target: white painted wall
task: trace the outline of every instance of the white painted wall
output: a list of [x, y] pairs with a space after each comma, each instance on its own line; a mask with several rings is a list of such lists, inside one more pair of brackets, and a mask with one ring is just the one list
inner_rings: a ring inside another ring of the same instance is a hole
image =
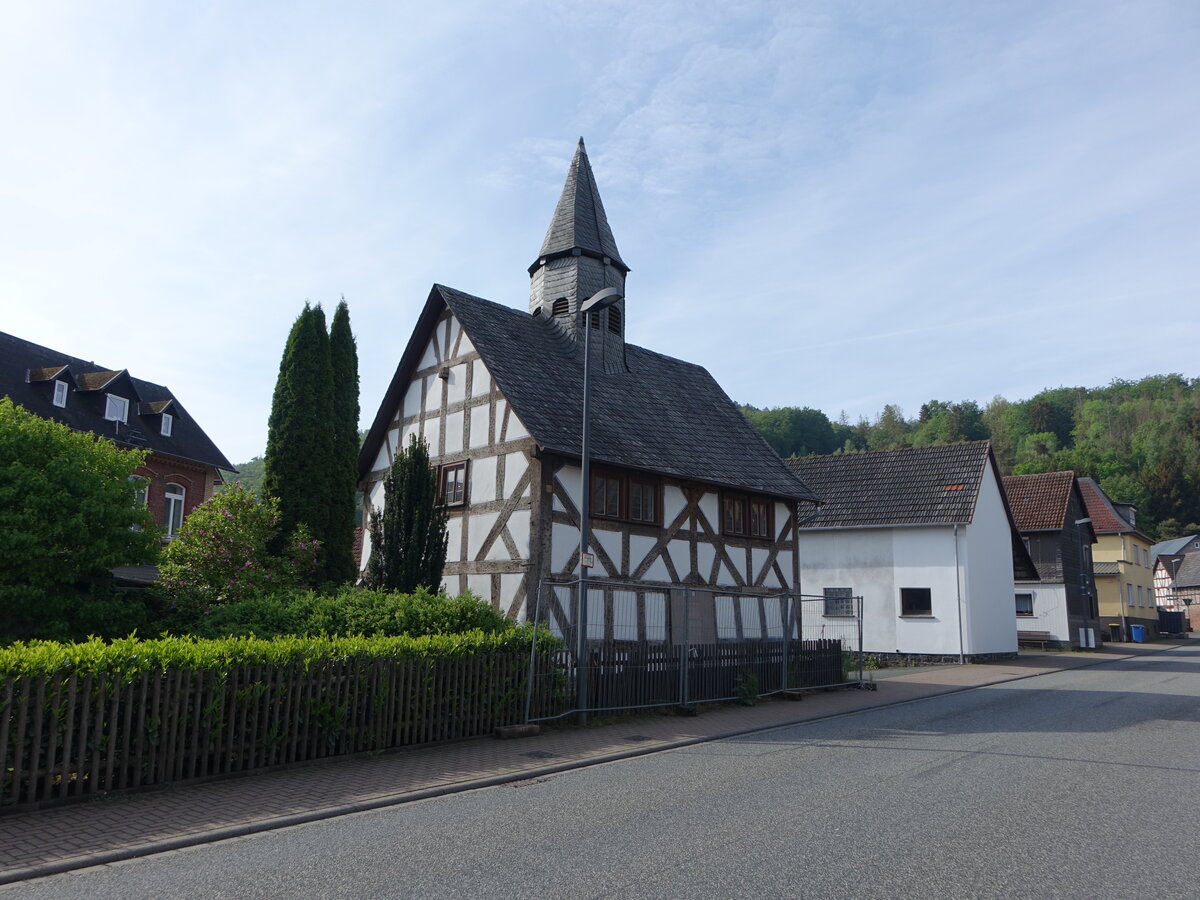
[[1004, 509], [1000, 486], [989, 465], [985, 471], [972, 521], [962, 529], [960, 553], [964, 569], [966, 608], [965, 624], [967, 653], [1011, 653], [1017, 650], [1014, 603], [1014, 585], [1011, 529]]
[[1052, 639], [1067, 642], [1071, 640], [1067, 608], [1065, 585], [1040, 582], [1035, 584], [1026, 584], [1016, 583], [1013, 593], [1031, 593], [1033, 597], [1033, 616], [1015, 616], [1015, 631], [1045, 631], [1050, 633]]

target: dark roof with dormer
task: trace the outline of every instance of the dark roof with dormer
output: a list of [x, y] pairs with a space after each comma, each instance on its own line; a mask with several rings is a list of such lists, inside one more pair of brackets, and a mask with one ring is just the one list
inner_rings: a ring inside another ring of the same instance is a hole
[[1086, 504], [1088, 516], [1092, 518], [1093, 529], [1098, 534], [1120, 534], [1131, 533], [1151, 544], [1151, 539], [1120, 513], [1118, 507], [1099, 486], [1094, 479], [1087, 477], [1080, 477], [1078, 481]]
[[[627, 373], [591, 375], [590, 450], [593, 463], [603, 463], [786, 499], [819, 502], [817, 496], [790, 470], [704, 368], [636, 346], [627, 345]], [[582, 346], [565, 339], [546, 317], [537, 316], [435, 284], [360, 453], [360, 474], [368, 474], [439, 317], [447, 307], [455, 316], [512, 408], [542, 450], [574, 458], [581, 457], [582, 381]]]
[[1076, 484], [1075, 474], [1070, 471], [1004, 476], [1003, 485], [1015, 523], [1019, 531], [1059, 531], [1064, 527], [1072, 493]]
[[610, 258], [615, 266], [623, 272], [629, 272], [628, 267], [621, 259], [609, 225], [582, 138], [580, 139], [561, 194], [537, 260], [528, 268], [531, 274], [543, 259], [568, 254], [577, 249], [591, 256]]
[[[148, 449], [152, 452], [225, 470], [236, 471], [207, 435], [187, 412], [167, 387], [130, 376], [126, 370], [115, 370], [0, 332], [0, 393], [36, 415], [60, 422], [75, 430], [113, 439], [120, 444]], [[104, 419], [103, 394], [106, 388], [129, 401], [128, 423], [118, 423]], [[53, 404], [53, 380], [64, 380], [69, 386], [67, 405], [59, 408]], [[161, 416], [168, 407], [173, 418], [170, 436], [161, 434]]]

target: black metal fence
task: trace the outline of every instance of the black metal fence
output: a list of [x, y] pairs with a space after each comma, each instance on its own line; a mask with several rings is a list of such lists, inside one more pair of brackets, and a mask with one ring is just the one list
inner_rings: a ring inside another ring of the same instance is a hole
[[564, 648], [552, 655], [532, 653], [526, 720], [535, 721], [578, 712], [599, 712], [736, 699], [747, 700], [784, 691], [862, 684], [861, 599], [840, 597], [832, 608], [824, 597], [591, 581], [587, 583], [586, 636], [580, 645], [580, 582], [544, 584], [533, 618], [563, 640]]

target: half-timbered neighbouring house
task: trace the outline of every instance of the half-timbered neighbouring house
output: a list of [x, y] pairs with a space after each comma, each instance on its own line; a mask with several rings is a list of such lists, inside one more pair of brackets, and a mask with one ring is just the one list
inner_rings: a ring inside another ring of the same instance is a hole
[[[617, 250], [581, 139], [541, 251], [529, 269], [532, 290], [526, 312], [437, 285], [433, 286], [364, 444], [359, 464], [367, 516], [382, 507], [382, 479], [399, 449], [415, 434], [426, 441], [451, 513], [444, 587], [451, 592], [469, 591], [521, 619], [543, 583], [568, 582], [579, 577], [583, 334], [580, 304], [603, 288], [614, 287], [624, 296], [627, 267]], [[625, 342], [626, 304], [624, 299], [593, 318], [590, 422], [592, 580], [639, 584], [633, 618], [592, 623], [610, 639], [661, 639], [670, 617], [668, 588], [684, 585], [742, 590], [789, 590], [797, 580], [796, 509], [816, 503], [816, 497], [787, 467], [703, 368]], [[564, 611], [550, 603], [544, 614], [561, 617]], [[711, 615], [695, 627], [715, 631]], [[364, 565], [371, 551], [369, 538], [361, 553]]]
[[1097, 646], [1101, 631], [1097, 596], [1092, 573], [1092, 547], [1096, 538], [1078, 482], [1073, 471], [1004, 476], [1003, 484], [1015, 522], [1036, 569], [1037, 578], [1017, 578], [1015, 612], [1018, 632], [1042, 635], [1061, 646], [1092, 649]]
[[[833, 628], [849, 611], [841, 597], [849, 593], [862, 595], [863, 650], [885, 657], [988, 659], [1016, 654], [1017, 630], [1013, 620], [1014, 572], [1025, 578], [1037, 577], [1008, 509], [990, 442], [980, 441], [940, 446], [793, 458], [786, 461], [826, 503], [817, 515], [801, 521], [799, 545], [805, 593], [827, 596], [823, 619]], [[820, 637], [819, 624], [806, 623], [804, 637]]]

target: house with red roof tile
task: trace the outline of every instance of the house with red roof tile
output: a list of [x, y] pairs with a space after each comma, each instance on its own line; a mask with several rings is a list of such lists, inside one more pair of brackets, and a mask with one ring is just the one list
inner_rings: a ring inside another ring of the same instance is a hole
[[1129, 640], [1138, 636], [1133, 627], [1139, 625], [1145, 638], [1157, 637], [1159, 630], [1157, 607], [1155, 600], [1151, 551], [1154, 541], [1136, 526], [1136, 505], [1114, 502], [1093, 479], [1081, 476], [1079, 483], [1097, 539], [1093, 552], [1093, 568], [1104, 640], [1116, 641]]
[[1062, 647], [1089, 649], [1097, 646], [1102, 631], [1093, 573], [1092, 550], [1096, 537], [1078, 481], [1073, 471], [1004, 476], [1003, 485], [1014, 520], [1036, 569], [1036, 578], [1015, 578], [1015, 611], [1018, 635], [1044, 635]]

